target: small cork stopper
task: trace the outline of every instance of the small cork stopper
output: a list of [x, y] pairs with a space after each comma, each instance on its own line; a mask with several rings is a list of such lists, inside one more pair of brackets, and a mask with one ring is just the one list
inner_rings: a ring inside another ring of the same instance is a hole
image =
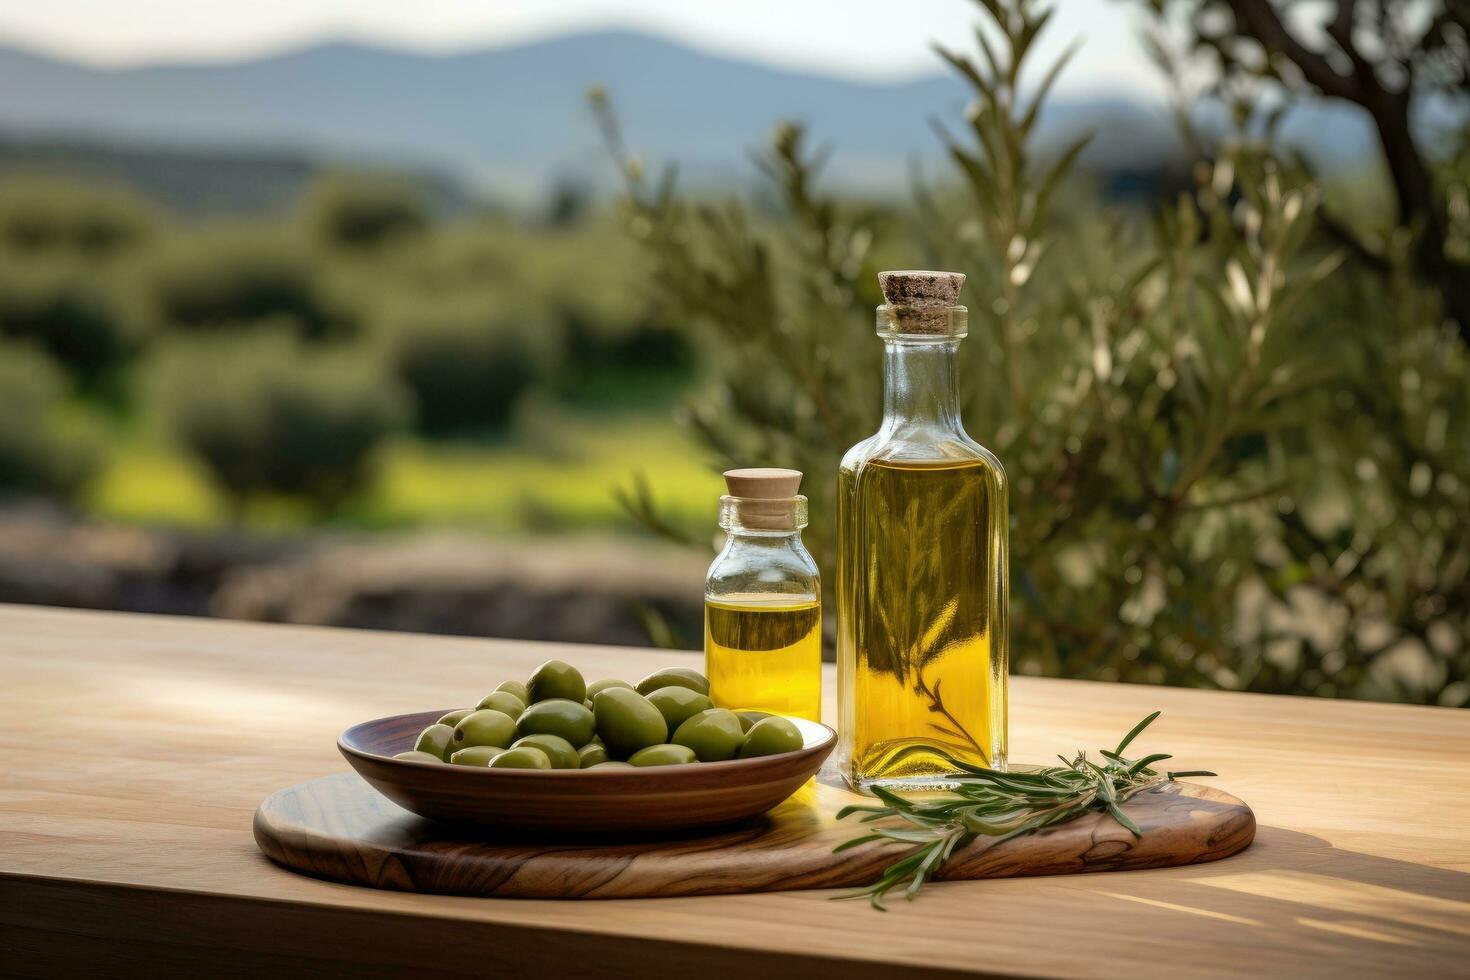
[[803, 475], [800, 471], [781, 468], [740, 468], [726, 471], [723, 475], [730, 496], [754, 499], [789, 499], [797, 495]]
[[739, 468], [723, 473], [728, 492], [722, 503], [722, 514], [729, 514], [737, 524], [748, 529], [786, 531], [796, 530], [805, 523], [805, 500], [797, 496], [803, 474], [798, 470], [779, 468]]
[[966, 277], [961, 273], [938, 271], [902, 270], [880, 272], [878, 276], [880, 288], [887, 303], [887, 311], [897, 332], [908, 334], [954, 334], [954, 322], [951, 311], [958, 306], [958, 299]]

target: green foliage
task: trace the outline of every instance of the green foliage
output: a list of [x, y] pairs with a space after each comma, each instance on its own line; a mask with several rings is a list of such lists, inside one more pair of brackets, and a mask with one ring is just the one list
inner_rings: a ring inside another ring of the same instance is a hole
[[[1396, 699], [1463, 705], [1470, 703], [1470, 521], [1470, 435], [1460, 421], [1470, 417], [1470, 355], [1426, 288], [1406, 275], [1407, 257], [1401, 256], [1388, 290], [1373, 275], [1339, 279], [1340, 288], [1323, 303], [1335, 329], [1344, 323], [1371, 323], [1375, 329], [1333, 337], [1347, 348], [1335, 382], [1311, 393], [1312, 409], [1331, 433], [1300, 448], [1297, 504], [1278, 513], [1285, 548], [1262, 555], [1263, 580], [1279, 604], [1344, 618], [1343, 629], [1296, 633], [1265, 629], [1258, 639], [1272, 654], [1252, 684], [1259, 689], [1343, 694], [1365, 689]], [[1311, 505], [1324, 499], [1336, 506]]]
[[315, 255], [301, 244], [281, 234], [251, 230], [233, 229], [188, 236], [170, 246], [157, 260], [150, 281], [151, 298], [162, 323], [188, 331], [235, 329], [268, 319], [287, 320], [302, 338], [315, 339], [352, 332], [353, 324], [331, 297]]
[[504, 310], [493, 299], [483, 295], [446, 302], [420, 302], [391, 320], [388, 330], [390, 370], [415, 398], [417, 426], [424, 434], [435, 437], [489, 433], [501, 430], [510, 422], [518, 398], [535, 383], [542, 368], [537, 346], [544, 348], [547, 326], [537, 310]]
[[696, 366], [696, 352], [686, 333], [654, 320], [628, 321], [610, 321], [582, 308], [567, 306], [561, 310], [561, 351], [563, 359], [561, 386], [573, 398], [578, 390], [594, 384], [602, 377], [618, 378], [632, 374], [686, 374]]
[[501, 219], [483, 217], [442, 227], [413, 245], [359, 265], [351, 289], [370, 308], [386, 311], [390, 337], [419, 319], [497, 322], [513, 318], [523, 323], [520, 332], [536, 356], [536, 377], [562, 397], [580, 402], [639, 399], [651, 380], [666, 385], [670, 375], [686, 381], [698, 358], [686, 332], [671, 327], [633, 289], [639, 271], [618, 226], [603, 217], [576, 228], [530, 227]]
[[116, 370], [137, 347], [141, 339], [138, 319], [115, 290], [108, 290], [95, 273], [90, 274], [70, 263], [30, 262], [0, 265], [0, 336], [28, 341], [40, 347], [66, 369], [83, 388], [93, 388]]
[[64, 379], [53, 363], [42, 354], [26, 345], [0, 342], [0, 495], [22, 493], [43, 495], [70, 500], [96, 471], [100, 458], [97, 445], [86, 434], [67, 424], [63, 414]]
[[1470, 345], [1470, 264], [1459, 245], [1464, 202], [1463, 176], [1436, 166], [1444, 142], [1427, 121], [1426, 106], [1436, 103], [1448, 112], [1450, 138], [1466, 139], [1465, 100], [1470, 91], [1470, 10], [1463, 1], [1365, 4], [1352, 0], [1331, 0], [1313, 5], [1313, 15], [1305, 17], [1282, 0], [1143, 0], [1152, 18], [1144, 38], [1155, 58], [1172, 74], [1171, 87], [1181, 93], [1203, 85], [1243, 123], [1266, 108], [1264, 130], [1270, 134], [1295, 104], [1308, 100], [1353, 107], [1371, 124], [1395, 206], [1394, 236], [1331, 213], [1321, 214], [1321, 227], [1360, 261], [1365, 270], [1381, 277], [1393, 273], [1394, 263], [1380, 239], [1408, 235], [1412, 246], [1396, 260], [1411, 262], [1422, 282], [1438, 289], [1443, 315], [1457, 322], [1462, 340]]
[[0, 244], [22, 254], [53, 253], [74, 253], [91, 257], [103, 257], [134, 247], [149, 236], [154, 220], [145, 202], [126, 190], [40, 176], [10, 175], [0, 177]]
[[[1057, 211], [1057, 194], [1081, 143], [1040, 165], [1030, 152], [1032, 128], [1055, 68], [1029, 100], [1018, 91], [1028, 52], [1052, 13], [1031, 0], [985, 0], [978, 58], [941, 52], [976, 94], [963, 136], [942, 132], [959, 187], [920, 188], [915, 233], [820, 193], [801, 129], [783, 126], [762, 162], [782, 202], [782, 221], [767, 229], [738, 203], [700, 204], [681, 197], [669, 176], [653, 182], [625, 148], [604, 96], [594, 95], [608, 142], [628, 181], [628, 226], [653, 266], [653, 297], [672, 319], [699, 324], [715, 344], [716, 386], [689, 411], [694, 430], [725, 465], [783, 465], [804, 469], [814, 517], [806, 538], [824, 568], [835, 568], [832, 475], [843, 450], [876, 428], [879, 343], [872, 335], [877, 255], [896, 254], [967, 272], [972, 316], [965, 387], [969, 426], [1004, 462], [1012, 483], [1012, 662], [1023, 673], [1470, 704], [1465, 645], [1470, 629], [1470, 535], [1464, 520], [1470, 449], [1463, 426], [1470, 365], [1417, 286], [1342, 310], [1320, 299], [1374, 282], [1335, 271], [1343, 258], [1317, 233], [1318, 186], [1249, 140], [1213, 148], [1195, 169], [1199, 183], [1146, 225], [1119, 215], [1092, 222]], [[633, 511], [657, 525], [644, 494]]]
[[175, 434], [206, 466], [239, 508], [252, 497], [265, 494], [298, 496], [327, 511], [342, 504], [371, 481], [374, 450], [406, 417], [406, 396], [359, 352], [306, 346], [283, 331], [239, 338], [227, 337], [178, 342], [162, 352], [154, 371], [159, 409]]
[[332, 246], [350, 248], [372, 248], [423, 232], [429, 227], [429, 216], [421, 194], [412, 184], [400, 178], [362, 174], [340, 174], [317, 181], [308, 193], [304, 206], [305, 218], [315, 238]]

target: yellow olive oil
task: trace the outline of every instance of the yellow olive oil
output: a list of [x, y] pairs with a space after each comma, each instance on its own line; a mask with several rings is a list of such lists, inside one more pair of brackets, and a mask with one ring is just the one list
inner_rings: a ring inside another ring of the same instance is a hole
[[842, 742], [847, 777], [857, 785], [939, 782], [956, 769], [946, 758], [1003, 769], [1006, 755], [1007, 599], [1007, 504], [1004, 472], [991, 455], [980, 449], [974, 458], [926, 461], [870, 459], [845, 464], [839, 475], [838, 661]]
[[734, 710], [757, 710], [820, 721], [821, 661], [821, 610], [819, 600], [777, 595], [737, 595], [705, 600], [706, 673], [710, 683], [710, 696], [716, 705]]

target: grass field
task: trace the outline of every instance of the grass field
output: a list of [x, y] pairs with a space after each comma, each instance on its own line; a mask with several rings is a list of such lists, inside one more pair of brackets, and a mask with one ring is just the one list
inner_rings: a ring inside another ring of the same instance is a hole
[[[430, 526], [463, 526], [486, 530], [546, 532], [632, 527], [615, 495], [616, 488], [629, 486], [641, 471], [656, 488], [656, 498], [673, 522], [693, 530], [713, 526], [722, 483], [699, 449], [665, 412], [603, 413], [539, 412], [536, 428], [495, 443], [435, 444], [405, 437], [392, 442], [379, 455], [376, 480], [366, 494], [331, 517], [330, 524], [371, 528]], [[221, 527], [237, 520], [250, 528], [287, 530], [319, 523], [322, 518], [297, 502], [258, 499], [237, 516], [204, 470], [185, 455], [156, 440], [140, 437], [115, 446], [108, 465], [89, 493], [85, 505], [96, 516], [123, 521], [202, 528]]]

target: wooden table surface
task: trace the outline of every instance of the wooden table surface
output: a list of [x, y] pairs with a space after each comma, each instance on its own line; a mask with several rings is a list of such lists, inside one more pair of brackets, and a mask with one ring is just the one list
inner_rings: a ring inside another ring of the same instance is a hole
[[1175, 752], [1177, 767], [1216, 769], [1218, 785], [1251, 803], [1260, 822], [1256, 843], [1243, 854], [1215, 864], [1155, 871], [939, 884], [884, 914], [816, 892], [593, 902], [472, 899], [376, 891], [303, 878], [271, 865], [253, 845], [250, 819], [259, 800], [278, 787], [346, 769], [333, 744], [339, 730], [364, 718], [462, 702], [554, 655], [583, 666], [589, 675], [635, 676], [658, 665], [694, 662], [689, 655], [651, 650], [550, 645], [0, 606], [0, 974], [109, 975], [200, 975], [495, 975], [507, 967], [539, 970], [533, 976], [820, 976], [824, 977], [1002, 975], [1467, 975], [1470, 964], [1470, 711], [1022, 678], [1012, 680], [1012, 759], [1043, 762], [1059, 751], [1110, 744], [1148, 710], [1165, 711], [1138, 749]]

